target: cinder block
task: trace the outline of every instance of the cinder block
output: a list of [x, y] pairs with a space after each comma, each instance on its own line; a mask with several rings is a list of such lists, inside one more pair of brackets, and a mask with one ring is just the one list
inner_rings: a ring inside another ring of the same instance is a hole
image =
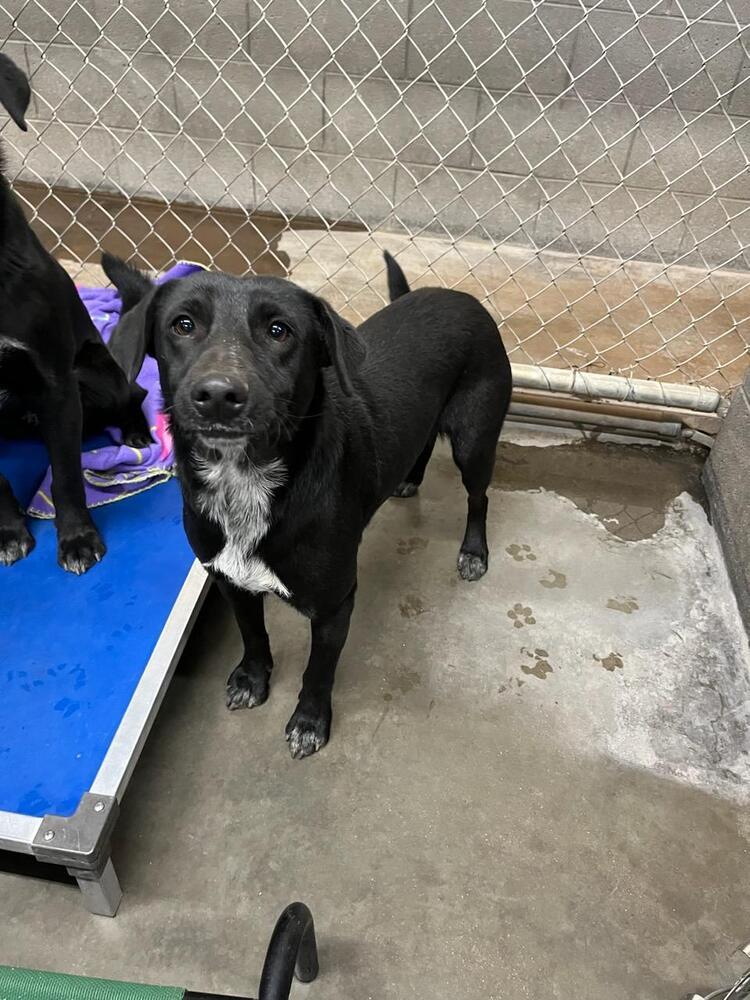
[[83, 53], [69, 45], [54, 43], [44, 47], [28, 46], [28, 59], [35, 117], [49, 121], [55, 113], [63, 122], [90, 122], [97, 112], [99, 106], [97, 95], [101, 96], [105, 83], [100, 74], [87, 62]]
[[247, 0], [223, 0], [215, 6], [190, 0], [168, 0], [168, 16], [161, 17], [150, 30], [151, 41], [169, 56], [189, 55], [200, 56], [204, 54], [219, 60], [234, 58], [247, 53], [249, 26], [249, 13]]
[[640, 259], [671, 263], [680, 258], [688, 232], [688, 226], [685, 216], [685, 196], [668, 190], [659, 192], [646, 191], [639, 188], [628, 188], [638, 205], [638, 218], [648, 232], [648, 243], [641, 249], [637, 248], [629, 253]]
[[415, 232], [427, 230], [456, 238], [464, 237], [480, 239], [509, 240], [515, 245], [533, 246], [531, 237], [540, 203], [541, 192], [538, 182], [533, 178], [441, 167], [435, 168], [401, 164], [396, 169], [396, 216]]
[[166, 57], [159, 53], [147, 51], [135, 54], [122, 54], [108, 47], [100, 46], [91, 51], [91, 62], [101, 73], [96, 92], [100, 121], [108, 126], [171, 132], [179, 131], [180, 122], [175, 110], [175, 95], [172, 65]]
[[90, 0], [90, 6], [98, 23], [103, 26], [103, 32], [108, 42], [124, 51], [135, 51], [145, 47], [151, 49], [155, 47], [148, 34], [159, 19], [168, 16], [167, 6], [165, 0], [128, 0], [122, 4], [117, 0]]
[[686, 29], [684, 18], [669, 18], [669, 30], [664, 29], [667, 19], [661, 18], [649, 40], [657, 50], [669, 39], [673, 30], [672, 21], [678, 21], [681, 33], [679, 40], [659, 57], [657, 62], [665, 74], [674, 94], [673, 99], [679, 108], [700, 111], [710, 107], [720, 100], [719, 107], [726, 107], [744, 57], [743, 39], [733, 25], [700, 20]]
[[746, 202], [716, 197], [710, 198], [688, 195], [676, 195], [685, 213], [686, 236], [680, 253], [680, 262], [690, 266], [718, 268], [725, 267], [734, 270], [750, 270], [750, 219]]
[[112, 164], [116, 157], [116, 143], [108, 130], [98, 127], [87, 127], [31, 119], [29, 132], [18, 136], [14, 142], [15, 154], [12, 158], [13, 175], [16, 179], [91, 190], [95, 189], [114, 190], [116, 186]]
[[586, 8], [596, 7], [596, 9], [621, 11], [629, 12], [633, 10], [639, 13], [649, 12], [655, 14], [666, 14], [670, 12], [673, 6], [674, 0], [558, 0], [562, 3], [579, 8], [582, 6]]
[[386, 224], [393, 211], [395, 179], [395, 167], [386, 161], [321, 154], [328, 171], [327, 183], [311, 199], [312, 206], [327, 219], [334, 221], [353, 221], [376, 227]]
[[[200, 151], [201, 162], [189, 177], [188, 188], [181, 200], [205, 204], [211, 209], [219, 207], [238, 209], [244, 211], [251, 210], [255, 202], [255, 187], [251, 164], [255, 147], [245, 143], [228, 144], [197, 140]], [[231, 235], [227, 234], [227, 243], [231, 242]]]
[[377, 75], [384, 71], [395, 77], [403, 77], [406, 57], [406, 24], [409, 0], [381, 0], [375, 4], [370, 0], [275, 0], [271, 3], [249, 0], [250, 22], [250, 54], [262, 69], [282, 62], [296, 64], [311, 75], [327, 69], [363, 75], [373, 72]]
[[252, 153], [250, 146], [233, 148], [227, 144], [216, 145], [187, 136], [143, 131], [131, 134], [123, 130], [115, 130], [114, 134], [120, 145], [113, 167], [117, 179], [123, 189], [137, 196], [154, 198], [168, 202], [179, 201], [212, 207], [222, 204], [245, 207], [253, 202], [252, 174], [248, 166]]
[[184, 57], [175, 66], [176, 104], [178, 119], [189, 134], [217, 141], [223, 136], [233, 142], [260, 145], [264, 142], [292, 148], [304, 148], [307, 143], [322, 143], [322, 131], [324, 123], [323, 87], [321, 78], [310, 84], [303, 73], [293, 68], [281, 67], [263, 72], [246, 58], [229, 62], [219, 71], [211, 60]]
[[469, 166], [472, 156], [471, 134], [475, 122], [479, 92], [468, 88], [461, 89], [429, 83], [393, 82], [383, 79], [358, 81], [334, 74], [326, 74], [325, 97], [329, 123], [326, 129], [325, 150], [345, 154], [355, 149], [358, 156], [406, 160], [410, 162], [430, 164], [441, 162], [452, 165]]
[[687, 124], [683, 115], [671, 108], [650, 110], [641, 120], [627, 164], [628, 183], [660, 192], [667, 184], [675, 191], [707, 195], [718, 188], [722, 195], [742, 197], [747, 195], [747, 171], [750, 152], [750, 125], [747, 119], [719, 114], [706, 114]]
[[661, 195], [625, 187], [583, 182], [567, 183], [556, 181], [543, 181], [548, 200], [543, 203], [534, 237], [537, 246], [567, 252], [623, 259], [632, 258], [661, 262], [674, 260], [678, 256], [685, 232], [681, 204], [668, 192]]
[[383, 161], [361, 160], [329, 154], [272, 149], [266, 146], [255, 153], [252, 165], [256, 186], [256, 208], [260, 211], [279, 212], [287, 218], [297, 215], [330, 222], [355, 221], [377, 226], [389, 217], [393, 207], [394, 166]]
[[207, 58], [184, 56], [176, 62], [174, 79], [176, 115], [184, 130], [191, 135], [216, 141], [223, 137], [235, 142], [246, 140], [250, 142], [257, 141], [257, 133], [247, 118], [247, 102], [261, 81], [259, 71], [248, 61], [226, 63], [219, 72], [214, 62]]
[[120, 185], [133, 196], [151, 197], [167, 201], [176, 200], [185, 197], [187, 177], [200, 166], [200, 156], [185, 138], [170, 134], [144, 130], [131, 131], [118, 129], [113, 132], [119, 143], [118, 153], [113, 167]]
[[0, 37], [4, 39], [6, 44], [12, 39], [22, 43], [25, 39], [23, 33], [19, 32], [14, 29], [12, 13], [4, 7], [0, 11]]
[[730, 406], [704, 468], [703, 479], [710, 506], [712, 521], [720, 541], [746, 631], [750, 632], [750, 503], [748, 499], [748, 485], [750, 481], [750, 403], [748, 399], [748, 383], [746, 378], [744, 385], [735, 391]]
[[[618, 251], [608, 242], [609, 236], [622, 243], [623, 237], [619, 227], [633, 225], [630, 221], [635, 209], [626, 191], [607, 185], [545, 180], [543, 184], [544, 194], [533, 235], [535, 246], [577, 254], [592, 254], [604, 256], [616, 256]], [[630, 240], [636, 235], [630, 232]]]
[[98, 22], [104, 25], [104, 36], [107, 41], [125, 51], [134, 51], [143, 46], [149, 49], [160, 50], [171, 57], [178, 58], [183, 55], [208, 56], [224, 60], [246, 51], [249, 21], [247, 0], [223, 0], [214, 8], [212, 4], [179, 0], [128, 0], [123, 4], [115, 0], [94, 0], [94, 8]]
[[[666, 98], [670, 88], [653, 64], [654, 57], [645, 40], [646, 18], [638, 19], [631, 13], [597, 9], [590, 12], [586, 22], [578, 30], [572, 68], [576, 93], [585, 99], [608, 100], [614, 97], [626, 95], [630, 101], [641, 106], [651, 106]], [[675, 23], [674, 37], [680, 33]]]
[[487, 5], [480, 0], [442, 2], [438, 5], [429, 0], [414, 0], [409, 31], [408, 76], [414, 79], [426, 75], [445, 83], [479, 83], [490, 89], [507, 90], [522, 86], [538, 94], [557, 95], [569, 81], [568, 66], [571, 54], [575, 27], [583, 17], [581, 10], [551, 2], [535, 5], [529, 0], [511, 0]]
[[96, 43], [101, 36], [101, 25], [95, 8], [84, 0], [28, 0], [27, 3], [8, 4], [2, 14], [13, 14], [15, 23], [10, 37], [42, 43], [53, 41], [64, 43], [73, 41], [82, 48]]
[[729, 110], [733, 113], [741, 115], [746, 117], [750, 117], [750, 58], [746, 57], [741, 67], [739, 75], [729, 100]]
[[744, 0], [715, 0], [671, 0], [672, 5], [671, 12], [676, 15], [682, 12], [686, 18], [693, 20], [699, 18], [731, 24], [739, 23], [742, 28], [750, 25], [750, 9]]
[[583, 180], [599, 180], [616, 184], [621, 178], [637, 120], [633, 111], [623, 105], [613, 104], [604, 107], [591, 102], [588, 107], [576, 98], [561, 98], [550, 101], [530, 95], [501, 93], [481, 96], [475, 139], [477, 153], [473, 165], [503, 172], [525, 173], [532, 169], [536, 176], [557, 179], [579, 177]]
[[732, 26], [708, 22], [698, 22], [688, 29], [682, 17], [636, 17], [632, 14], [595, 10], [590, 12], [587, 23], [579, 28], [573, 64], [576, 92], [585, 98], [604, 100], [620, 95], [639, 107], [653, 107], [670, 98], [682, 109], [703, 110], [713, 105], [719, 93], [728, 93], [734, 84], [743, 54], [742, 45]]
[[65, 122], [91, 124], [94, 120], [109, 126], [177, 131], [179, 126], [174, 113], [174, 89], [170, 79], [171, 67], [166, 58], [151, 51], [128, 56], [106, 46], [96, 46], [87, 54], [67, 45], [53, 43], [41, 51], [29, 46], [29, 56], [32, 72], [32, 87], [36, 100], [37, 113], [40, 118], [50, 119], [54, 116]]

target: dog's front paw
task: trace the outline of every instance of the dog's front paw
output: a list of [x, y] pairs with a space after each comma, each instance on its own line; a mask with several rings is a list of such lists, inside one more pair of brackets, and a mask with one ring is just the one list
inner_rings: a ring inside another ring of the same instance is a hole
[[123, 440], [124, 444], [130, 447], [138, 449], [144, 448], [154, 443], [152, 437], [147, 428], [142, 429], [138, 428], [132, 428], [123, 432]]
[[251, 673], [241, 663], [232, 673], [228, 679], [226, 691], [226, 705], [229, 710], [235, 710], [243, 708], [252, 708], [263, 704], [269, 696], [269, 681], [270, 669], [263, 673], [256, 670]]
[[315, 712], [303, 709], [298, 706], [286, 726], [286, 739], [289, 744], [291, 754], [294, 759], [299, 759], [312, 755], [324, 747], [329, 740], [331, 724], [331, 713], [330, 708]]
[[7, 527], [0, 527], [0, 565], [9, 566], [27, 556], [33, 549], [36, 541], [22, 521], [20, 524]]
[[393, 491], [392, 496], [398, 498], [408, 498], [417, 494], [418, 490], [418, 484], [406, 481], [404, 481], [397, 486]]
[[488, 559], [486, 555], [479, 555], [470, 552], [460, 551], [457, 564], [459, 575], [465, 580], [473, 582], [478, 580], [486, 573], [488, 566]]
[[86, 572], [103, 558], [106, 548], [95, 526], [91, 525], [79, 529], [73, 533], [60, 535], [58, 539], [58, 563], [65, 570], [80, 576]]

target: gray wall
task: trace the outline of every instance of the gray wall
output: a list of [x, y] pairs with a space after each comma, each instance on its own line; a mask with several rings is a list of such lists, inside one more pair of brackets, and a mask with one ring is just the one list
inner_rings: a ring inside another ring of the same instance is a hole
[[[3, 49], [31, 72], [34, 91], [31, 135], [20, 137], [11, 125], [3, 134], [17, 149], [10, 162], [26, 178], [150, 196], [361, 221], [388, 229], [426, 229], [577, 252], [746, 267], [747, 217], [750, 98], [750, 3], [743, 0], [604, 0], [592, 11], [593, 0], [469, 0], [274, 0], [266, 8], [252, 0], [218, 0], [217, 13], [203, 0], [93, 0], [70, 7], [71, 0], [8, 0], [0, 10]], [[636, 23], [630, 6], [649, 13]]]

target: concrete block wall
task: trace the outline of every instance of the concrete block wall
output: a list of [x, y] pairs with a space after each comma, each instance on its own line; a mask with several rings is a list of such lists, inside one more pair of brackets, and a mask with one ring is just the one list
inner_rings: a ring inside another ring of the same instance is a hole
[[750, 474], [750, 373], [733, 394], [732, 401], [703, 471], [703, 480], [710, 505], [712, 521], [719, 537], [746, 631], [750, 636], [750, 506], [747, 501], [748, 481]]
[[743, 0], [606, 0], [592, 9], [593, 0], [278, 0], [218, 0], [216, 6], [191, 0], [2, 0], [0, 30], [5, 50], [31, 73], [34, 93], [29, 136], [6, 126], [4, 136], [16, 147], [10, 163], [26, 178], [167, 198], [353, 220], [390, 229], [428, 230], [585, 253], [747, 268], [750, 127], [750, 4]]

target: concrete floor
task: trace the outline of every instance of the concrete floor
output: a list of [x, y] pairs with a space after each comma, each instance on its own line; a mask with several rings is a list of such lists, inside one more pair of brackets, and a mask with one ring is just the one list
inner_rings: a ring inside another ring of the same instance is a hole
[[0, 962], [254, 994], [271, 925], [287, 901], [304, 898], [316, 913], [323, 970], [318, 982], [293, 994], [315, 1000], [366, 998], [556, 998], [594, 1000], [670, 998], [718, 985], [740, 967], [732, 951], [750, 936], [746, 883], [750, 839], [748, 731], [750, 657], [718, 549], [702, 507], [696, 459], [666, 449], [587, 442], [509, 428], [502, 443], [490, 505], [491, 570], [477, 585], [460, 582], [454, 568], [465, 506], [459, 481], [445, 450], [434, 457], [420, 498], [387, 503], [369, 530], [361, 554], [360, 594], [336, 686], [333, 742], [314, 759], [291, 761], [282, 732], [294, 703], [307, 643], [306, 622], [275, 601], [268, 615], [277, 668], [271, 700], [259, 710], [229, 714], [223, 707], [223, 681], [239, 657], [239, 636], [218, 596], [209, 597], [125, 799], [113, 855], [126, 895], [116, 920], [88, 916], [73, 888], [0, 875]]

